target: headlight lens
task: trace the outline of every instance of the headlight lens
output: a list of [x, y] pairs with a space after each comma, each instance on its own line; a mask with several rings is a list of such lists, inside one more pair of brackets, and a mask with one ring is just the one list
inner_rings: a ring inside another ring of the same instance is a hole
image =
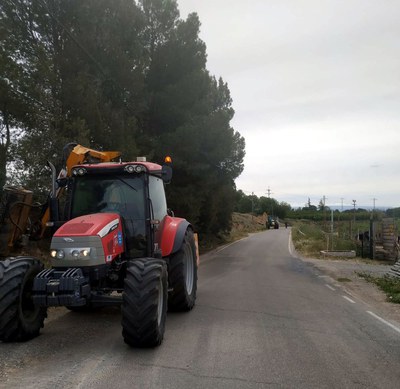
[[72, 170], [72, 174], [75, 176], [82, 176], [86, 174], [87, 172], [88, 171], [84, 168], [80, 167], [81, 168], [75, 168]]
[[125, 166], [124, 170], [129, 173], [140, 173], [145, 171], [146, 170], [145, 166], [139, 164], [135, 165], [137, 164], [133, 165], [129, 165]]
[[66, 259], [76, 259], [89, 258], [91, 254], [91, 248], [75, 248], [71, 249], [67, 249], [67, 257], [65, 251], [61, 249], [53, 249], [49, 252], [52, 258], [60, 259], [64, 259], [66, 256]]
[[74, 259], [81, 258], [86, 258], [90, 256], [91, 249], [89, 248], [85, 248], [81, 249], [72, 249], [71, 251], [71, 255]]
[[52, 249], [50, 252], [51, 257], [54, 258], [59, 259], [63, 259], [65, 256], [65, 252], [63, 250], [59, 249], [58, 250], [56, 249]]
[[124, 170], [125, 170], [129, 173], [133, 173], [135, 170], [135, 169], [134, 165], [127, 165]]
[[139, 173], [144, 171], [145, 169], [146, 168], [142, 165], [136, 165], [135, 168], [136, 173]]

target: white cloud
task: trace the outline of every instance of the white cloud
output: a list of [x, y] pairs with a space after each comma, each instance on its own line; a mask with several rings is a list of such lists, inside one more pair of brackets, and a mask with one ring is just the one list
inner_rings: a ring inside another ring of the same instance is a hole
[[223, 77], [228, 83], [234, 101], [233, 105], [236, 112], [233, 125], [246, 139], [245, 171], [237, 180], [238, 188], [264, 196], [269, 185], [277, 200], [304, 204], [308, 197], [319, 198], [325, 195], [333, 202], [340, 203], [340, 198], [356, 198], [358, 204], [370, 204], [375, 196], [381, 205], [400, 206], [399, 156], [400, 140], [400, 43], [399, 2], [388, 0], [369, 2], [362, 0], [305, 0], [300, 2], [296, 0], [251, 0], [247, 2], [235, 0], [179, 0], [182, 17], [193, 11], [198, 13], [202, 24], [201, 37], [207, 44], [208, 67], [212, 74]]

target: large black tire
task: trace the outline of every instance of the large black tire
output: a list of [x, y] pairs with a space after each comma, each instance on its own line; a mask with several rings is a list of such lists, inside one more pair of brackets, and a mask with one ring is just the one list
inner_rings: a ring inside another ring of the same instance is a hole
[[197, 293], [197, 266], [196, 249], [194, 237], [192, 230], [188, 229], [185, 234], [182, 246], [176, 253], [170, 256], [169, 265], [169, 287], [171, 290], [168, 301], [169, 310], [174, 311], [189, 311], [194, 307]]
[[25, 341], [33, 338], [39, 335], [40, 328], [43, 327], [44, 320], [47, 316], [47, 309], [44, 307], [38, 307], [34, 305], [31, 295], [34, 277], [44, 268], [40, 261], [31, 257], [17, 257], [0, 262], [0, 340], [4, 342], [21, 341]]
[[132, 261], [128, 267], [124, 285], [122, 308], [122, 334], [125, 342], [131, 346], [136, 347], [154, 347], [160, 345], [163, 339], [164, 334], [168, 300], [168, 283], [167, 266], [165, 261], [157, 259], [144, 259]]

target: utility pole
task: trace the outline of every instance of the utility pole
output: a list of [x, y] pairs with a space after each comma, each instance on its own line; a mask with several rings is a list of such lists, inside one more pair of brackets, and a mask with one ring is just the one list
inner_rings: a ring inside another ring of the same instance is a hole
[[351, 223], [351, 227], [350, 232], [352, 238], [353, 232], [353, 226], [355, 226], [355, 214], [356, 200], [353, 199], [352, 201], [353, 205], [353, 223]]
[[341, 213], [343, 213], [343, 207], [344, 199], [345, 198], [341, 197], [341, 211], [338, 215], [338, 233], [339, 235], [342, 230], [343, 235], [343, 239], [345, 236], [344, 228], [342, 228], [342, 224], [343, 224], [341, 220]]
[[323, 214], [324, 224], [324, 228], [326, 228], [326, 203], [327, 197], [324, 195], [322, 199], [323, 203]]
[[333, 209], [331, 209], [331, 249], [333, 252], [333, 248], [334, 244], [333, 246], [334, 234], [334, 218]]
[[374, 198], [372, 199], [373, 201], [373, 206], [372, 215], [372, 219], [374, 219], [375, 210], [376, 200], [378, 199]]
[[[270, 195], [274, 193], [271, 190], [269, 186], [268, 185], [267, 193], [269, 201], [270, 199]], [[271, 216], [273, 216], [273, 204], [270, 200], [269, 203], [271, 212]]]
[[373, 198], [373, 207], [372, 214], [370, 222], [369, 237], [369, 257], [370, 259], [374, 259], [375, 257], [374, 249], [375, 245], [374, 238], [374, 220], [375, 206], [376, 198]]
[[252, 213], [251, 211], [252, 216], [252, 220], [253, 222], [254, 208], [254, 192], [252, 192], [252, 196], [251, 200], [252, 206]]

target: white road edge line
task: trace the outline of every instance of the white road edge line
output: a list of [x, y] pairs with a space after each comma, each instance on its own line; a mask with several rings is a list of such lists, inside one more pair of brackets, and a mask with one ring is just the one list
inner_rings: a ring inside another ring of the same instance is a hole
[[333, 291], [335, 291], [335, 287], [334, 289], [331, 285], [328, 284], [325, 284], [326, 287]]
[[293, 254], [290, 243], [290, 239], [289, 237], [288, 246], [288, 250], [291, 256], [293, 256]]
[[400, 328], [392, 324], [379, 316], [374, 313], [370, 311], [365, 311], [369, 314], [374, 317], [378, 320], [385, 324], [397, 332], [400, 333]]
[[346, 296], [342, 296], [342, 297], [351, 303], [355, 304], [356, 302], [348, 297]]
[[247, 239], [247, 237], [241, 239], [226, 245], [220, 248], [215, 251], [217, 253], [231, 246], [232, 245], [237, 243], [243, 240]]
[[288, 248], [289, 252], [292, 257], [296, 257], [294, 253], [294, 252], [291, 242], [292, 244], [292, 231], [290, 228], [289, 237], [288, 244]]

